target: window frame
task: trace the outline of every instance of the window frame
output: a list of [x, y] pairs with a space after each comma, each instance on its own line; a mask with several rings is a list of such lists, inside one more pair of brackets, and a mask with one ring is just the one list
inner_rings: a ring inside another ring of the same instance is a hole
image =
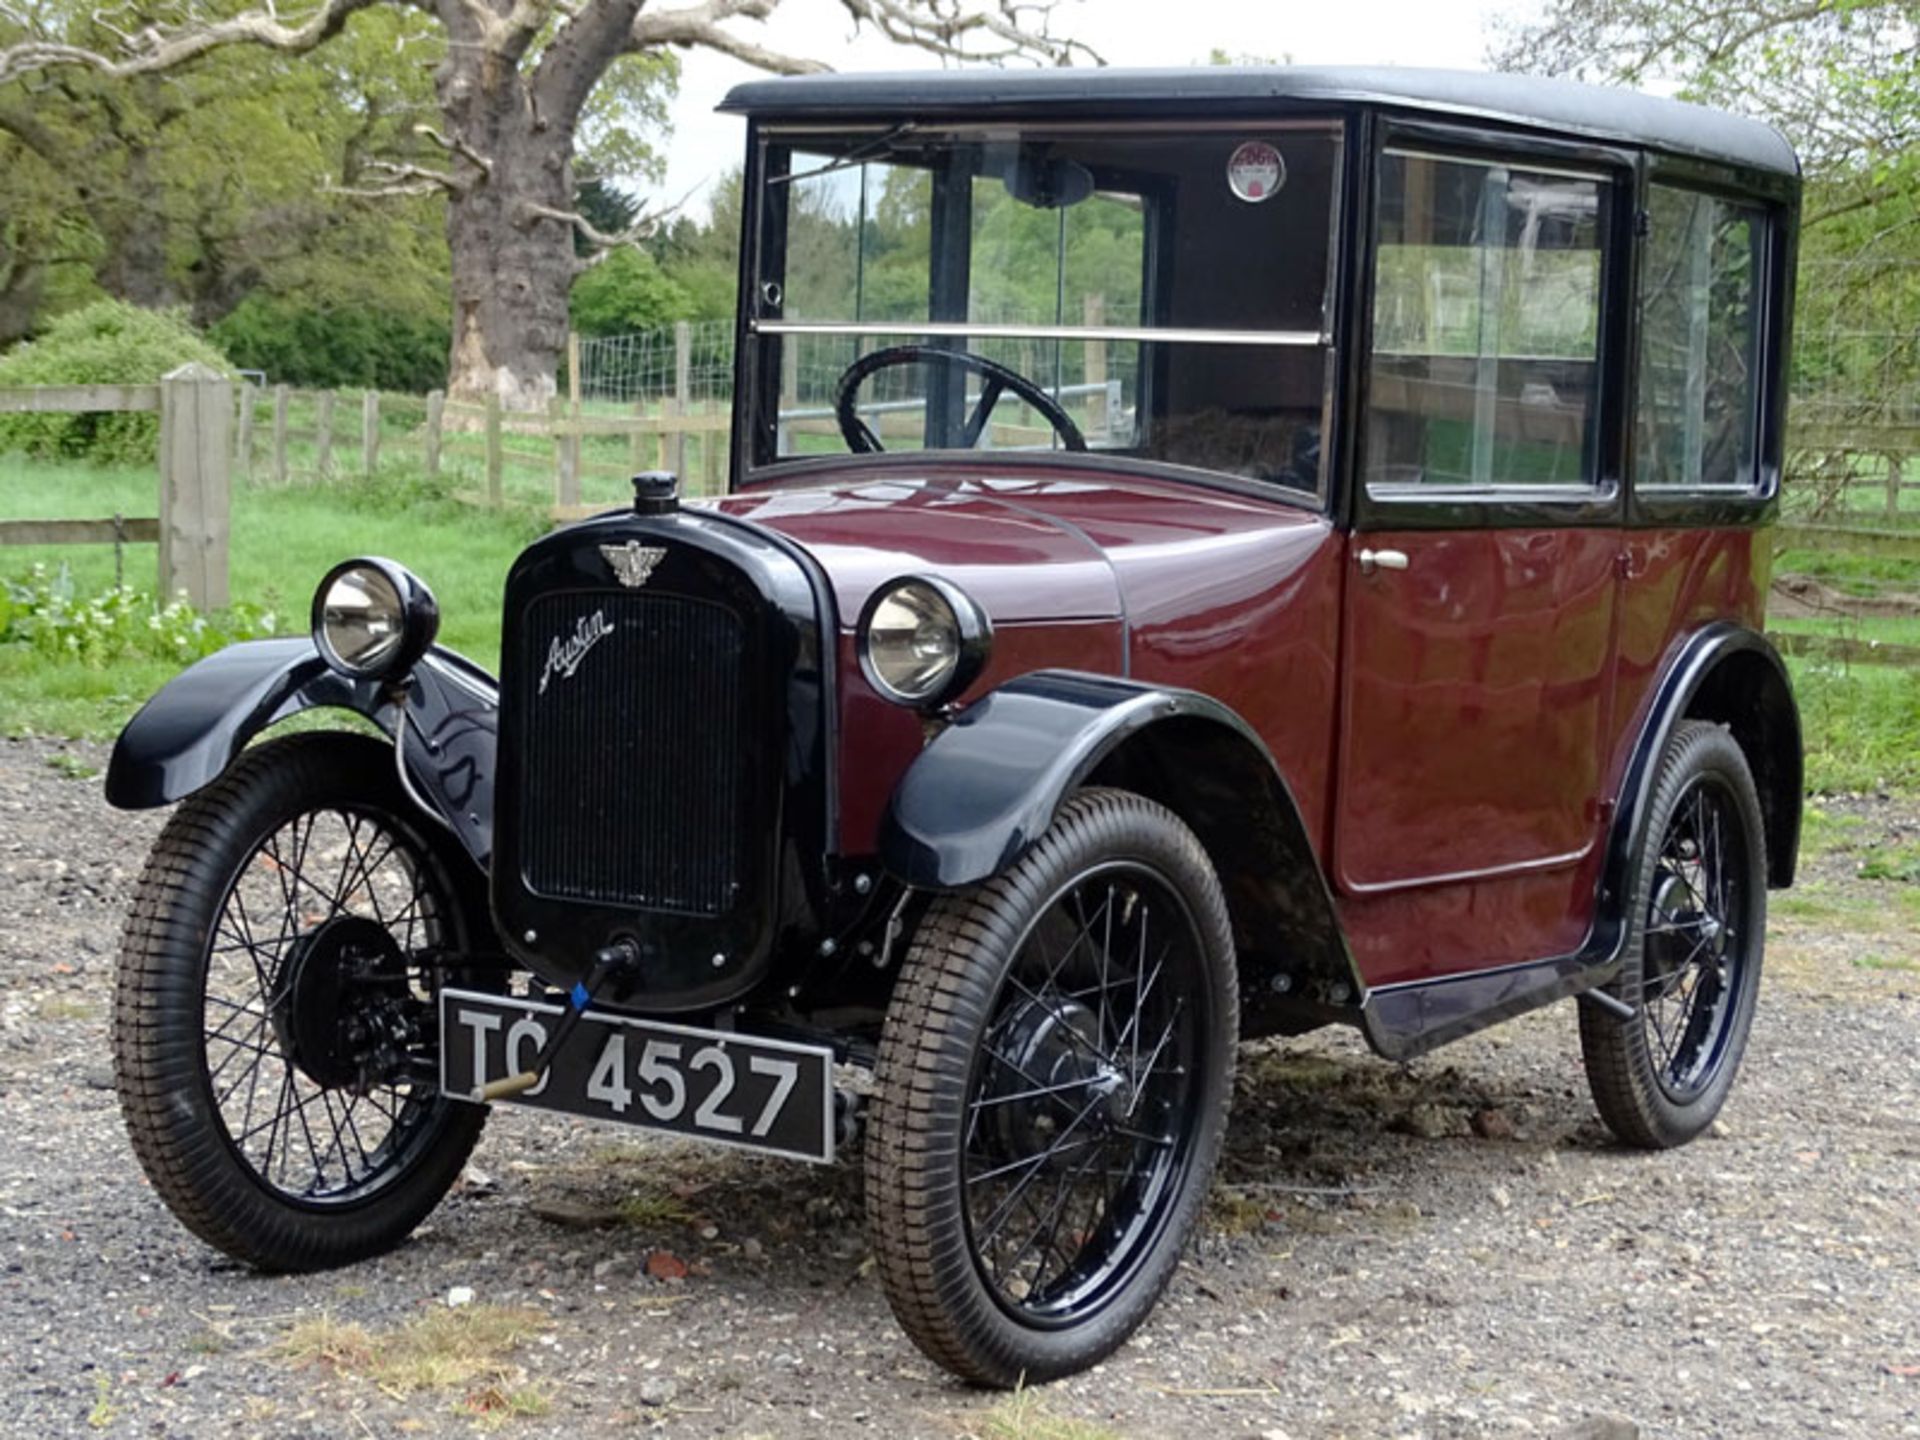
[[[1340, 441], [1329, 429], [1342, 413], [1340, 392], [1348, 361], [1343, 349], [1346, 258], [1355, 247], [1349, 183], [1360, 162], [1361, 133], [1351, 106], [1330, 105], [1303, 113], [1261, 113], [1236, 116], [1168, 116], [1145, 120], [1035, 119], [1034, 128], [1055, 132], [1196, 134], [1205, 132], [1240, 133], [1250, 128], [1325, 133], [1336, 147], [1327, 223], [1328, 255], [1322, 326], [1309, 343], [1306, 332], [1274, 331], [1282, 340], [1225, 331], [1164, 327], [1170, 243], [1162, 217], [1149, 208], [1142, 265], [1142, 303], [1153, 312], [1146, 325], [1097, 327], [1103, 337], [1150, 347], [1140, 369], [1140, 404], [1149, 404], [1162, 384], [1170, 345], [1185, 343], [1235, 344], [1259, 348], [1315, 348], [1322, 354], [1322, 462], [1313, 490], [1104, 449], [1083, 456], [1063, 451], [992, 451], [994, 463], [1087, 467], [1175, 480], [1330, 514], [1339, 491]], [[920, 467], [968, 461], [976, 451], [926, 450], [868, 455], [789, 456], [758, 460], [776, 447], [780, 345], [762, 345], [762, 339], [842, 329], [891, 331], [892, 323], [844, 326], [766, 318], [758, 284], [766, 264], [784, 249], [784, 208], [766, 205], [768, 182], [788, 172], [770, 164], [777, 150], [789, 157], [806, 135], [841, 135], [869, 128], [881, 134], [899, 119], [852, 116], [830, 122], [750, 122], [743, 191], [739, 294], [735, 317], [736, 371], [730, 483], [737, 490], [828, 470], [897, 466], [904, 452]], [[1004, 130], [1006, 122], [934, 115], [915, 121], [920, 128], [959, 132]], [[902, 341], [951, 326], [903, 322]], [[1068, 332], [1085, 327], [1030, 327]], [[970, 333], [992, 328], [969, 324]]]
[[1645, 257], [1637, 252], [1633, 284], [1631, 361], [1626, 379], [1626, 445], [1627, 509], [1625, 524], [1633, 528], [1692, 528], [1704, 526], [1751, 526], [1769, 523], [1778, 515], [1784, 466], [1785, 406], [1797, 229], [1797, 207], [1790, 188], [1782, 183], [1760, 184], [1726, 166], [1677, 156], [1649, 155], [1642, 167], [1636, 213], [1641, 227], [1650, 224], [1652, 188], [1658, 185], [1758, 212], [1762, 225], [1756, 240], [1759, 276], [1754, 301], [1757, 321], [1755, 348], [1760, 368], [1754, 396], [1753, 484], [1746, 486], [1641, 486], [1637, 475], [1639, 358], [1642, 341], [1640, 271]]
[[[1385, 115], [1367, 147], [1366, 216], [1355, 220], [1356, 292], [1352, 309], [1354, 371], [1345, 429], [1351, 458], [1345, 476], [1352, 525], [1359, 530], [1471, 529], [1596, 527], [1620, 524], [1625, 508], [1626, 357], [1630, 352], [1632, 308], [1619, 300], [1633, 293], [1633, 226], [1638, 207], [1640, 159], [1632, 150], [1562, 137]], [[1597, 325], [1594, 480], [1590, 486], [1435, 487], [1418, 492], [1377, 493], [1367, 484], [1365, 455], [1374, 351], [1374, 308], [1383, 161], [1389, 149], [1475, 164], [1502, 163], [1593, 178], [1613, 187], [1609, 219], [1602, 241]]]

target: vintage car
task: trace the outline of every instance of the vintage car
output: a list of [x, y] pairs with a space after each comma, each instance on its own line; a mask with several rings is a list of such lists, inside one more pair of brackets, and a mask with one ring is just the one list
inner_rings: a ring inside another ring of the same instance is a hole
[[[499, 679], [438, 646], [427, 584], [386, 559], [350, 559], [319, 580], [309, 636], [240, 644], [185, 671], [129, 723], [113, 756], [107, 795], [123, 808], [178, 802], [137, 889], [113, 1014], [118, 1082], [135, 1149], [160, 1197], [209, 1244], [270, 1271], [341, 1265], [399, 1243], [456, 1179], [499, 1099], [822, 1163], [858, 1143], [879, 1279], [910, 1338], [954, 1373], [991, 1386], [1065, 1375], [1110, 1354], [1149, 1314], [1197, 1223], [1227, 1124], [1238, 1040], [1345, 1024], [1396, 1061], [1569, 996], [1599, 1113], [1627, 1145], [1678, 1146], [1713, 1121], [1740, 1065], [1759, 986], [1767, 890], [1793, 879], [1803, 788], [1797, 707], [1762, 620], [1778, 494], [1799, 189], [1794, 152], [1767, 126], [1669, 101], [1536, 79], [1396, 70], [1227, 69], [817, 76], [744, 84], [727, 102], [748, 126], [731, 470], [726, 495], [683, 501], [670, 474], [637, 477], [634, 500], [529, 545], [506, 577]], [[312, 729], [252, 744], [275, 721], [327, 705], [364, 715], [390, 736]]]

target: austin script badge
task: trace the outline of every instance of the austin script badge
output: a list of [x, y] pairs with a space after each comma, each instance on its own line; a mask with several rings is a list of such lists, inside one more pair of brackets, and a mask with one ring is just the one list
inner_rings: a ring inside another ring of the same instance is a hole
[[606, 618], [603, 611], [596, 610], [591, 616], [581, 617], [571, 635], [553, 637], [536, 693], [544, 695], [550, 682], [556, 675], [563, 679], [571, 678], [592, 648], [613, 632], [614, 626]]

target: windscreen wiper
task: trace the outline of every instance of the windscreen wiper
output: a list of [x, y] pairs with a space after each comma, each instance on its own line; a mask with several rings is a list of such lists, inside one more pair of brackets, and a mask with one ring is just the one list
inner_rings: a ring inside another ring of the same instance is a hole
[[795, 174], [769, 177], [766, 182], [769, 187], [787, 184], [847, 169], [864, 163], [879, 152], [888, 148], [897, 140], [918, 128], [917, 121], [901, 123], [867, 143], [854, 149], [838, 159], [813, 169]]

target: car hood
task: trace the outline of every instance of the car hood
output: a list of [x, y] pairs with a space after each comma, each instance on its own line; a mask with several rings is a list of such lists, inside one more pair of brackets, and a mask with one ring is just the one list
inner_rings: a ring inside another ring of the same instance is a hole
[[997, 624], [1123, 617], [1129, 609], [1124, 589], [1157, 590], [1167, 580], [1189, 589], [1208, 584], [1209, 573], [1248, 533], [1325, 529], [1325, 519], [1304, 510], [1175, 481], [1091, 474], [1065, 467], [1041, 471], [1028, 465], [883, 476], [833, 473], [761, 485], [706, 504], [784, 534], [810, 551], [830, 578], [844, 628], [852, 626], [873, 590], [898, 575], [929, 571], [949, 578], [975, 596]]

